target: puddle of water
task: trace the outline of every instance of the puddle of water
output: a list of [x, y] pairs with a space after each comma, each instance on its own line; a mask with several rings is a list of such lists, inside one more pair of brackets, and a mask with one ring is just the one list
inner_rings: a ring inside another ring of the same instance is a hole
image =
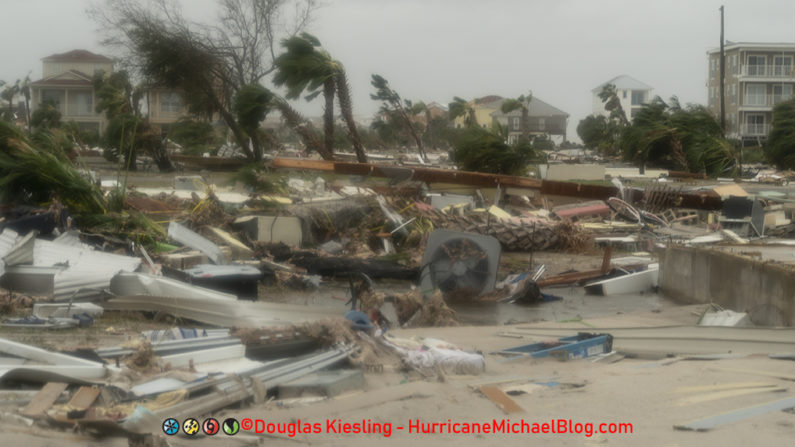
[[[664, 299], [655, 292], [609, 296], [587, 295], [582, 287], [560, 287], [543, 289], [545, 293], [561, 297], [562, 300], [529, 305], [490, 303], [452, 303], [451, 307], [455, 309], [462, 324], [469, 325], [499, 325], [509, 323], [543, 321], [560, 321], [586, 319], [661, 308]], [[260, 300], [283, 302], [328, 309], [331, 317], [335, 312], [342, 316], [350, 307], [344, 303], [350, 298], [347, 281], [324, 281], [319, 289], [311, 291], [302, 291], [274, 288], [263, 288], [260, 292]], [[398, 281], [376, 282], [376, 290], [383, 293], [403, 293], [410, 289], [410, 283]]]

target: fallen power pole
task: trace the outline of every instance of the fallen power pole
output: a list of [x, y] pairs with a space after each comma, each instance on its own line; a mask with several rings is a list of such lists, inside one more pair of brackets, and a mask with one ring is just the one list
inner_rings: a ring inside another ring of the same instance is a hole
[[[448, 183], [478, 187], [509, 187], [539, 190], [541, 194], [604, 200], [618, 195], [618, 188], [611, 186], [586, 184], [571, 182], [544, 180], [526, 177], [423, 167], [409, 167], [394, 165], [379, 165], [368, 163], [359, 163], [280, 158], [276, 158], [271, 163], [272, 167], [279, 168], [313, 170], [332, 172], [336, 174], [381, 177], [401, 181], [418, 181], [428, 183]], [[713, 210], [722, 208], [722, 199], [716, 193], [674, 193], [679, 196], [679, 207]], [[631, 195], [637, 200], [643, 199], [643, 191], [634, 189]]]

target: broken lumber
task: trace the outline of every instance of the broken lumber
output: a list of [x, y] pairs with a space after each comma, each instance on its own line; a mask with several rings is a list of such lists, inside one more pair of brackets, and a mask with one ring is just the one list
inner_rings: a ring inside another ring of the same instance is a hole
[[353, 272], [361, 272], [373, 279], [385, 279], [417, 280], [419, 271], [415, 268], [405, 267], [390, 261], [371, 259], [363, 259], [339, 257], [325, 257], [310, 251], [294, 251], [289, 259], [291, 264], [306, 269], [309, 274], [321, 275], [326, 277], [345, 276]]
[[[337, 174], [382, 177], [403, 181], [413, 180], [428, 183], [449, 183], [482, 187], [514, 187], [540, 190], [541, 194], [604, 200], [617, 195], [619, 189], [614, 186], [596, 185], [561, 181], [543, 180], [527, 177], [494, 174], [446, 169], [417, 167], [404, 167], [396, 165], [379, 165], [368, 163], [357, 163], [275, 158], [270, 165], [277, 168], [320, 170]], [[712, 191], [702, 192], [672, 192], [671, 195], [679, 207], [709, 210], [717, 210], [722, 208], [722, 198]], [[644, 198], [643, 190], [631, 189], [632, 195], [637, 202]]]

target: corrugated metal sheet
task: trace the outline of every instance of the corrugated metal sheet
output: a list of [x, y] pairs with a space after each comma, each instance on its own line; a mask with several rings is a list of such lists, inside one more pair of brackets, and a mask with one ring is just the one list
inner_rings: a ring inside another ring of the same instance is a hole
[[33, 263], [33, 247], [35, 239], [37, 235], [36, 231], [32, 231], [25, 236], [18, 239], [16, 244], [3, 256], [3, 260], [6, 266], [24, 265]]
[[54, 293], [55, 300], [66, 300], [71, 298], [77, 300], [84, 299], [96, 296], [109, 287], [111, 279], [118, 273], [123, 271], [128, 272], [134, 271], [140, 266], [141, 260], [137, 258], [96, 251], [90, 248], [76, 246], [70, 243], [62, 243], [37, 239], [34, 244], [33, 255], [34, 266], [44, 266], [67, 265], [66, 269], [60, 272], [55, 276]]
[[199, 250], [205, 254], [216, 264], [225, 264], [226, 260], [225, 256], [218, 246], [211, 241], [183, 226], [171, 220], [168, 229], [168, 236], [174, 240], [192, 248]]
[[15, 231], [7, 228], [0, 233], [0, 276], [4, 275], [5, 269], [5, 264], [2, 258], [6, 256], [11, 249], [16, 243], [20, 235]]
[[91, 249], [89, 245], [82, 243], [79, 236], [80, 232], [76, 230], [69, 230], [57, 237], [52, 242], [73, 247]]

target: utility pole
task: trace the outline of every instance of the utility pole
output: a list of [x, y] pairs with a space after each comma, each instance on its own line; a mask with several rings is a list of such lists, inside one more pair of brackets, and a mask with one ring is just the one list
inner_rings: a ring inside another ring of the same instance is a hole
[[724, 133], [726, 128], [725, 121], [725, 66], [724, 43], [724, 7], [723, 4], [720, 8], [721, 19], [720, 36], [720, 94], [719, 92], [720, 100], [720, 122], [721, 128]]

